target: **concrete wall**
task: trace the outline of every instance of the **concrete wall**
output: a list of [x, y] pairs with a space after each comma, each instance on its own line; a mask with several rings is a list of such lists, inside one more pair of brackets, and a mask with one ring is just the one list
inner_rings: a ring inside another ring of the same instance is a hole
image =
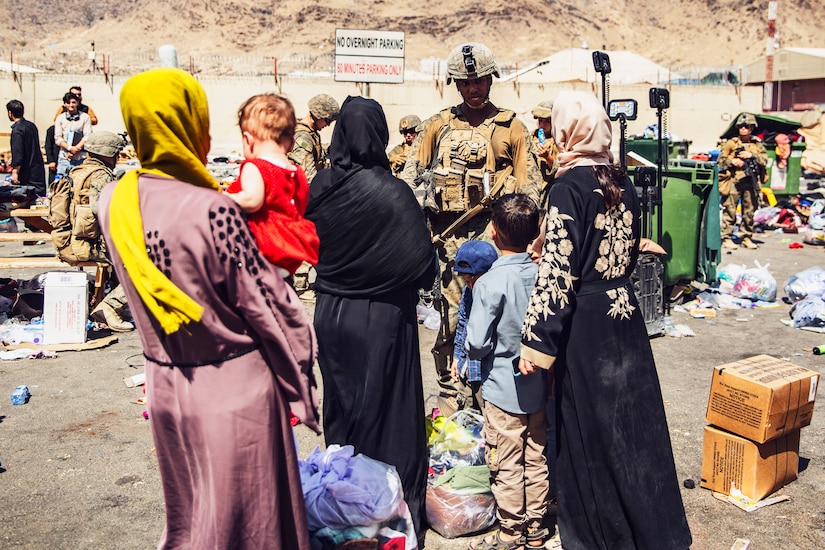
[[[279, 84], [272, 75], [256, 77], [222, 76], [199, 76], [210, 101], [213, 154], [225, 154], [234, 150], [240, 152], [240, 140], [236, 117], [237, 107], [252, 94], [267, 91], [278, 91], [294, 101], [299, 118], [306, 113], [306, 101], [319, 92], [328, 93], [342, 102], [348, 95], [364, 95], [377, 99], [384, 108], [390, 128], [390, 146], [402, 140], [396, 130], [399, 119], [406, 114], [417, 114], [423, 119], [442, 108], [461, 102], [455, 87], [432, 81], [410, 81], [402, 85], [338, 83], [328, 78], [299, 78], [281, 77]], [[91, 106], [100, 119], [97, 130], [124, 131], [118, 99], [121, 88], [128, 76], [109, 77], [108, 83], [102, 75], [73, 75], [45, 73], [23, 74], [0, 73], [0, 101], [4, 104], [11, 99], [20, 99], [26, 107], [26, 118], [35, 122], [43, 135], [52, 122], [55, 111], [62, 105], [62, 95], [73, 85], [81, 85], [85, 102]], [[707, 151], [715, 146], [719, 136], [728, 126], [732, 117], [742, 111], [761, 111], [761, 87], [703, 86], [673, 86], [671, 90], [671, 107], [667, 112], [667, 128], [679, 138], [692, 140], [691, 152]], [[580, 89], [600, 93], [600, 84], [578, 82], [542, 84], [494, 82], [491, 98], [497, 105], [514, 109], [531, 130], [536, 127], [529, 110], [541, 100], [552, 100], [561, 90]], [[639, 118], [628, 125], [628, 134], [641, 134], [647, 125], [656, 122], [656, 112], [648, 107], [648, 85], [613, 85], [609, 96], [614, 99], [636, 99], [639, 103]], [[7, 150], [7, 129], [0, 128], [0, 150]], [[323, 140], [329, 141], [331, 132], [323, 131]]]

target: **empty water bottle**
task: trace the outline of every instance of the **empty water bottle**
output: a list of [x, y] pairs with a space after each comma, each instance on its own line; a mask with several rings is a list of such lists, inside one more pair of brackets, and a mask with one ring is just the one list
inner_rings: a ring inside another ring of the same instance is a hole
[[11, 395], [11, 403], [14, 405], [21, 405], [27, 403], [31, 395], [27, 386], [23, 385], [17, 387]]

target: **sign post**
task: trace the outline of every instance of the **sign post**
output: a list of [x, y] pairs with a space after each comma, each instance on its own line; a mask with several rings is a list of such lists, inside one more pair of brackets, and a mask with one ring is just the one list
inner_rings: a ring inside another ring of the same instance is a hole
[[404, 64], [405, 32], [345, 29], [336, 29], [335, 70], [335, 81], [365, 83], [404, 83]]

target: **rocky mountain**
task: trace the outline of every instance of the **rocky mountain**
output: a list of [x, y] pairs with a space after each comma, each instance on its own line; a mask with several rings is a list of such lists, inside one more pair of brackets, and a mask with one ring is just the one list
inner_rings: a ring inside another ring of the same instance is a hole
[[[395, 0], [125, 0], [105, 4], [97, 0], [4, 0], [0, 5], [0, 16], [7, 22], [0, 38], [1, 58], [33, 63], [52, 70], [69, 71], [85, 68], [89, 63], [86, 54], [94, 41], [96, 51], [110, 55], [115, 65], [119, 55], [140, 53], [153, 54], [161, 44], [173, 44], [183, 55], [254, 55], [284, 57], [297, 54], [311, 56], [333, 53], [335, 28], [405, 31], [408, 66], [423, 57], [444, 57], [451, 47], [465, 41], [480, 41], [491, 47], [501, 63], [524, 65], [565, 48], [585, 46], [591, 49], [631, 50], [671, 67], [705, 66], [717, 67], [748, 63], [765, 54], [768, 0], [681, 0], [669, 3], [658, 0], [486, 0], [417, 1]], [[825, 47], [825, 13], [819, 0], [779, 0], [776, 38], [780, 46]]]

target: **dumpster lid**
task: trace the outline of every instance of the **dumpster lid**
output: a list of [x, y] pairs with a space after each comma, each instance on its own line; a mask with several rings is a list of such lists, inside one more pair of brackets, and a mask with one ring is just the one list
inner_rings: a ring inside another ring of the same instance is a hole
[[[773, 115], [750, 113], [754, 115], [757, 121], [757, 129], [755, 134], [760, 134], [764, 133], [767, 136], [773, 136], [779, 133], [791, 134], [797, 131], [801, 126], [800, 122]], [[733, 117], [731, 123], [726, 130], [719, 138], [728, 139], [738, 136], [738, 130], [736, 127], [736, 122], [741, 114], [746, 113], [740, 113]]]

